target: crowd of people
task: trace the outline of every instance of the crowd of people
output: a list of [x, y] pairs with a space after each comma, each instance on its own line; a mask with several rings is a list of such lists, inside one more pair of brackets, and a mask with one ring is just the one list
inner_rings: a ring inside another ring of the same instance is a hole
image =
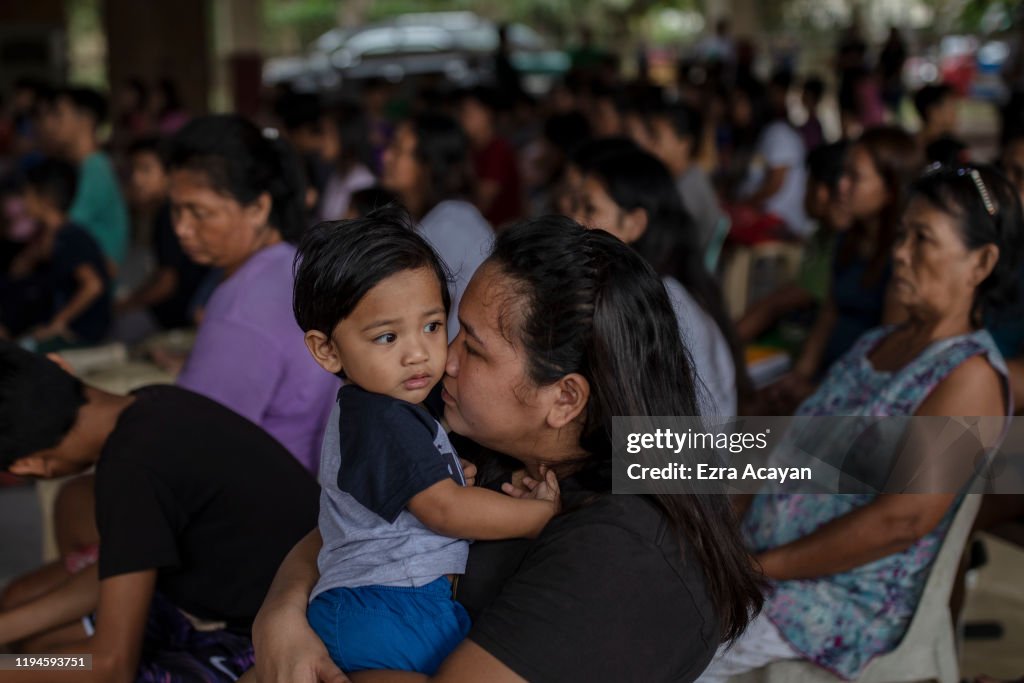
[[[759, 79], [752, 49], [722, 25], [671, 85], [622, 80], [613, 58], [593, 48], [573, 52], [574, 67], [544, 98], [530, 96], [506, 62], [497, 83], [455, 89], [433, 83], [412, 91], [371, 79], [329, 96], [278, 90], [257, 122], [232, 114], [188, 116], [167, 80], [152, 92], [137, 78], [119, 86], [113, 116], [97, 90], [19, 81], [4, 124], [0, 232], [0, 467], [22, 477], [76, 477], [61, 490], [55, 520], [61, 558], [13, 581], [0, 596], [0, 649], [93, 655], [92, 672], [47, 672], [46, 681], [312, 683], [316, 681], [719, 680], [780, 660], [806, 660], [850, 681], [902, 640], [963, 493], [813, 495], [772, 490], [737, 500], [713, 495], [612, 495], [612, 421], [615, 416], [1011, 416], [1024, 397], [1024, 321], [1017, 302], [1024, 278], [1024, 108], [1006, 108], [998, 158], [974, 160], [959, 134], [957, 91], [939, 83], [905, 94], [900, 75], [907, 50], [894, 30], [869, 69], [867, 44], [853, 31], [843, 36], [833, 75], [795, 76], [790, 63]], [[196, 327], [195, 346], [186, 354], [147, 350], [177, 381], [119, 396], [82, 382], [55, 352], [113, 341], [134, 345], [159, 331]], [[737, 313], [725, 307], [720, 274], [731, 253], [777, 241], [802, 250], [799, 275]], [[754, 385], [744, 350], [782, 325], [801, 330], [791, 371], [769, 386]], [[139, 282], [125, 283], [126, 259], [143, 247], [153, 267]], [[841, 129], [827, 132], [818, 110], [838, 101]], [[905, 130], [899, 109], [910, 95], [922, 124]], [[1021, 515], [1019, 498], [1003, 496], [999, 515]], [[30, 672], [0, 671], [0, 681], [42, 680]], [[993, 448], [1004, 435], [1002, 421], [983, 438]]]

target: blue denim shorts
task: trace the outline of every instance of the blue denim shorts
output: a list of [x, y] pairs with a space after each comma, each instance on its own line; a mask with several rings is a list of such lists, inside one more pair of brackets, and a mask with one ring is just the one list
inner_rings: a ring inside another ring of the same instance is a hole
[[444, 659], [465, 639], [470, 627], [470, 620], [464, 608], [452, 598], [451, 583], [445, 576], [421, 587], [366, 586], [355, 588], [337, 588], [320, 593], [308, 607], [307, 616], [311, 626], [324, 642], [333, 661], [345, 672], [379, 669], [409, 671], [430, 675], [434, 674]]

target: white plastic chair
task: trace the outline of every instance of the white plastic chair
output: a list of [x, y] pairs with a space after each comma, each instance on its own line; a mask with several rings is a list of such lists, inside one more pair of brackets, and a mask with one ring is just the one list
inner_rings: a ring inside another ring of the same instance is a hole
[[[908, 683], [916, 681], [935, 680], [941, 683], [957, 683], [959, 679], [958, 650], [954, 626], [949, 609], [949, 602], [960, 561], [981, 502], [982, 494], [967, 494], [956, 513], [931, 569], [920, 601], [905, 635], [893, 651], [875, 658], [856, 680], [862, 683]], [[731, 683], [835, 683], [842, 680], [824, 669], [804, 660], [784, 660], [729, 679]]]

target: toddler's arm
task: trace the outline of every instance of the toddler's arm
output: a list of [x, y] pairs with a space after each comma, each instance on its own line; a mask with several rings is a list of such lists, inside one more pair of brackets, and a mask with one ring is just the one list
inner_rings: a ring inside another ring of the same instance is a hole
[[475, 540], [494, 540], [537, 536], [559, 509], [559, 488], [554, 472], [547, 471], [543, 484], [532, 491], [532, 497], [517, 498], [481, 488], [460, 486], [450, 479], [438, 482], [413, 497], [408, 504], [409, 511], [431, 530], [447, 536]]
[[91, 265], [83, 264], [77, 267], [74, 272], [74, 277], [78, 286], [74, 294], [64, 307], [56, 313], [49, 323], [35, 332], [36, 338], [43, 340], [66, 332], [68, 326], [88, 309], [103, 293], [105, 285], [100, 275]]

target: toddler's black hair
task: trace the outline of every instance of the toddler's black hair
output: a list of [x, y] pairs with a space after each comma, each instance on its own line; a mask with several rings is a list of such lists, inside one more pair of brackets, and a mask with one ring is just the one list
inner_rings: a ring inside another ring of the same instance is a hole
[[314, 330], [330, 335], [338, 323], [351, 314], [363, 297], [381, 281], [399, 272], [427, 267], [436, 274], [446, 312], [450, 312], [451, 300], [448, 284], [451, 279], [444, 264], [428, 243], [417, 233], [407, 213], [399, 207], [388, 206], [376, 210], [359, 219], [323, 222], [306, 232], [296, 253], [293, 310], [297, 323], [304, 332]]

